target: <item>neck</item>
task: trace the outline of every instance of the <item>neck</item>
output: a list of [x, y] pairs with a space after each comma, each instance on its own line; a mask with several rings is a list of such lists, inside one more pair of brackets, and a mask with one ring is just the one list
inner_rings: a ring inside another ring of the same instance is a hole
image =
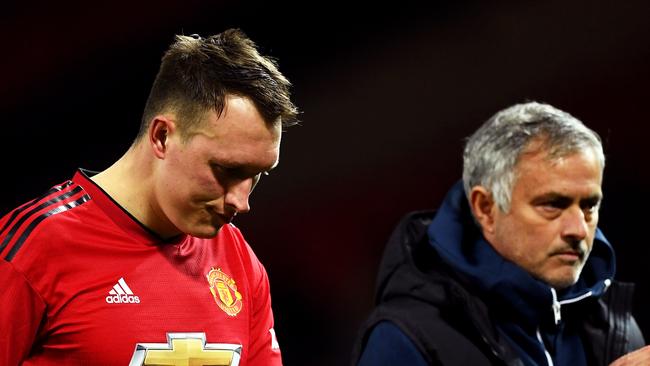
[[162, 213], [155, 198], [154, 191], [154, 159], [147, 151], [147, 146], [143, 143], [136, 143], [117, 161], [107, 169], [90, 178], [106, 192], [115, 201], [134, 217], [144, 225], [164, 238], [175, 236], [178, 232], [169, 228], [173, 226]]

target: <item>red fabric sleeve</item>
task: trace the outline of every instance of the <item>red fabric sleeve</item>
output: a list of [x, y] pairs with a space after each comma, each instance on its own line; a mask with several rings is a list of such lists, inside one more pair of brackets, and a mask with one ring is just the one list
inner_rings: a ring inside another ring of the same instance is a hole
[[45, 304], [41, 298], [33, 289], [21, 273], [16, 270], [11, 263], [0, 259], [0, 365], [12, 366], [21, 364], [23, 359], [29, 354], [45, 310]]
[[274, 319], [271, 306], [271, 302], [269, 280], [265, 269], [259, 261], [253, 261], [259, 267], [255, 270], [259, 272], [259, 280], [255, 292], [251, 321], [250, 338], [250, 348], [247, 365], [252, 366], [281, 366], [282, 362], [280, 349], [275, 335], [274, 326]]

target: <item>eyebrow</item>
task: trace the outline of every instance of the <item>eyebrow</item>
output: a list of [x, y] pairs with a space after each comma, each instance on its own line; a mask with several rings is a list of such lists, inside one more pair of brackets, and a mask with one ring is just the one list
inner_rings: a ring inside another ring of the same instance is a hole
[[227, 169], [236, 174], [243, 175], [249, 175], [253, 172], [255, 172], [255, 175], [258, 174], [268, 175], [269, 172], [274, 169], [279, 165], [279, 161], [276, 161], [272, 166], [267, 169], [263, 166], [261, 170], [259, 167], [253, 167], [243, 164], [227, 161], [220, 162], [215, 159], [211, 159], [209, 164], [215, 164]]
[[[567, 207], [573, 202], [573, 198], [565, 195], [553, 192], [551, 192], [536, 197], [530, 202], [535, 205], [547, 203], [552, 202], [559, 205], [563, 207]], [[579, 203], [581, 207], [585, 205], [593, 204], [594, 205], [599, 203], [602, 199], [602, 195], [598, 194], [596, 194], [580, 199]]]
[[602, 200], [602, 195], [594, 195], [580, 200], [580, 205], [581, 207], [590, 206], [594, 206], [599, 205]]

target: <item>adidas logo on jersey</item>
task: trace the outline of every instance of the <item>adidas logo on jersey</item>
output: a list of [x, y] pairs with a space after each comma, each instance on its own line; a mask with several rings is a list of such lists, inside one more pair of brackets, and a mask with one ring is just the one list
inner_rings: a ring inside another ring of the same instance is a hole
[[126, 283], [122, 277], [118, 281], [109, 292], [109, 295], [105, 297], [106, 302], [110, 304], [127, 303], [140, 303], [139, 297], [134, 295], [132, 291]]

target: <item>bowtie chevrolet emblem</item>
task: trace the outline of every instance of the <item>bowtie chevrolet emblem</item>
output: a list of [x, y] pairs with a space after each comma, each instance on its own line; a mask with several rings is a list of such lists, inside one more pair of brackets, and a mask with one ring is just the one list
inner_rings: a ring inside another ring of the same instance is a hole
[[210, 288], [212, 294], [216, 303], [224, 312], [230, 316], [236, 316], [241, 310], [243, 305], [242, 300], [242, 295], [237, 291], [237, 287], [234, 280], [218, 268], [213, 267], [210, 272], [206, 275]]
[[242, 346], [233, 344], [220, 344], [206, 343], [206, 338], [205, 333], [167, 333], [167, 343], [139, 343], [137, 344], [129, 366], [145, 366], [152, 365], [161, 366], [165, 365], [174, 366], [192, 366], [196, 365], [213, 366], [238, 366], [240, 362]]

